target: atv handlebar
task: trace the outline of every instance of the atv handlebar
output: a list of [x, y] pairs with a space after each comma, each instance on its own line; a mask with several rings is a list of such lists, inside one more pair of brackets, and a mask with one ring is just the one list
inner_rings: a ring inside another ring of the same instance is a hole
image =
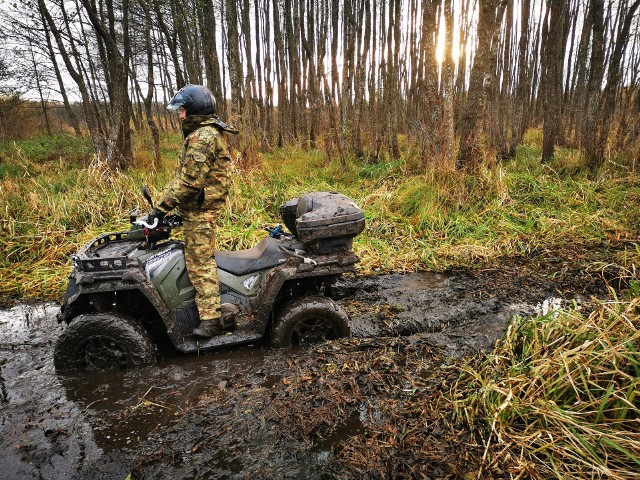
[[143, 219], [137, 220], [133, 224], [140, 225], [151, 230], [152, 230], [158, 227], [159, 223], [159, 219], [157, 218], [158, 217], [154, 218], [154, 223], [150, 224]]
[[[157, 217], [153, 218], [153, 222], [149, 223], [149, 218], [150, 214], [138, 220], [139, 208], [136, 207], [130, 214], [130, 220], [131, 224], [141, 227], [143, 227], [144, 233], [147, 243], [152, 245], [161, 240], [169, 238], [172, 228], [180, 227], [183, 223], [183, 218], [179, 215], [167, 215], [161, 219]], [[153, 213], [154, 209], [151, 193], [148, 188], [144, 185], [142, 192], [145, 199], [149, 204]]]

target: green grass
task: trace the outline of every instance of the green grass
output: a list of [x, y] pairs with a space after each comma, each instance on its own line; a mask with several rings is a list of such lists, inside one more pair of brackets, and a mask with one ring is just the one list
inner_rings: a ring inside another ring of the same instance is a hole
[[[16, 162], [25, 166], [28, 164], [34, 165], [43, 164], [50, 161], [59, 161], [64, 163], [73, 164], [91, 158], [92, 154], [92, 150], [85, 139], [79, 138], [73, 135], [56, 134], [58, 135], [47, 136], [26, 140], [11, 142], [7, 144], [0, 144], [0, 160], [6, 159], [11, 163]], [[0, 164], [5, 162], [1, 160]]]
[[[564, 165], [578, 172], [576, 152], [560, 150], [553, 164], [541, 165], [538, 138], [533, 131], [514, 159], [472, 176], [458, 172], [427, 172], [422, 175], [410, 174], [403, 160], [377, 163], [348, 159], [345, 166], [320, 151], [289, 147], [262, 154], [255, 168], [232, 171], [233, 186], [229, 204], [219, 221], [218, 249], [248, 248], [265, 235], [261, 227], [279, 223], [279, 207], [284, 201], [312, 190], [336, 190], [353, 198], [366, 211], [367, 229], [353, 244], [362, 261], [358, 266], [363, 273], [430, 269], [435, 270], [491, 263], [505, 257], [534, 252], [549, 246], [598, 244], [609, 239], [632, 238], [640, 221], [640, 182], [635, 175], [613, 176], [610, 171], [593, 180], [583, 173], [561, 174]], [[66, 135], [14, 143], [0, 147], [0, 243], [0, 297], [60, 298], [66, 282], [69, 256], [93, 236], [103, 231], [127, 229], [128, 212], [136, 206], [147, 207], [139, 191], [147, 183], [157, 199], [172, 177], [181, 140], [176, 133], [161, 138], [162, 163], [155, 165], [149, 138], [134, 139], [135, 166], [126, 172], [112, 172], [92, 164], [92, 156], [86, 142]], [[620, 260], [630, 272], [637, 264], [638, 250], [631, 250]]]

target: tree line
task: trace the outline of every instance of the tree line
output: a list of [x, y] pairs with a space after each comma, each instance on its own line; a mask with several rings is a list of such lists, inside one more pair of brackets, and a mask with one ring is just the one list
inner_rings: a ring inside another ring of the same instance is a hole
[[556, 146], [578, 147], [594, 171], [609, 157], [635, 163], [640, 157], [640, 94], [639, 0], [29, 0], [3, 8], [0, 32], [7, 53], [0, 69], [5, 84], [23, 85], [38, 96], [45, 119], [53, 97], [62, 103], [70, 126], [79, 135], [89, 135], [98, 157], [114, 168], [124, 168], [132, 161], [131, 131], [151, 131], [159, 159], [159, 132], [177, 124], [162, 108], [175, 91], [187, 83], [204, 83], [214, 93], [222, 116], [243, 130], [238, 147], [248, 162], [258, 149], [293, 144], [311, 148], [319, 147], [342, 160], [353, 155], [375, 161], [399, 157], [401, 139], [425, 167], [474, 170], [484, 163], [513, 156], [529, 126], [543, 127], [543, 163], [553, 158]]

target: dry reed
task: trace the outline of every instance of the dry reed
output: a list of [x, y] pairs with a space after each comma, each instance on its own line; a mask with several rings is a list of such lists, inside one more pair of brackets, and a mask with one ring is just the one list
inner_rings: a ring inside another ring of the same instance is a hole
[[504, 339], [483, 362], [473, 361], [462, 368], [462, 375], [451, 391], [456, 411], [481, 438], [484, 444], [481, 473], [494, 470], [498, 464], [509, 470], [511, 478], [586, 478], [637, 479], [640, 466], [640, 299], [636, 298], [629, 302], [615, 301], [599, 302], [590, 314], [585, 316], [577, 309], [551, 312], [539, 318], [517, 320], [510, 326]]

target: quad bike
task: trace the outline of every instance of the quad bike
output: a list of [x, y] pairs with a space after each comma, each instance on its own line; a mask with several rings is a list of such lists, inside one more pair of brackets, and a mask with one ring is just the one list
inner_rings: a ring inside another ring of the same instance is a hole
[[[184, 242], [170, 238], [171, 230], [181, 225], [181, 217], [169, 215], [159, 224], [148, 225], [146, 216], [139, 219], [137, 209], [130, 215], [131, 227], [128, 231], [104, 234], [92, 240], [72, 256], [73, 268], [57, 321], [68, 324], [54, 346], [54, 364], [57, 369], [85, 368], [91, 369], [133, 368], [154, 363], [160, 345], [168, 340], [180, 352], [193, 352], [224, 346], [246, 344], [266, 337], [275, 348], [349, 336], [348, 315], [330, 298], [332, 286], [343, 273], [351, 271], [359, 260], [352, 250], [353, 238], [365, 228], [364, 212], [347, 196], [328, 192], [312, 192], [286, 202], [279, 210], [290, 235], [280, 226], [269, 230], [271, 234], [248, 250], [215, 252], [222, 303], [234, 304], [239, 311], [232, 322], [223, 325], [220, 334], [205, 340], [197, 340], [190, 334], [199, 323], [194, 290], [185, 267]], [[153, 208], [151, 197], [145, 188], [144, 196]]]

